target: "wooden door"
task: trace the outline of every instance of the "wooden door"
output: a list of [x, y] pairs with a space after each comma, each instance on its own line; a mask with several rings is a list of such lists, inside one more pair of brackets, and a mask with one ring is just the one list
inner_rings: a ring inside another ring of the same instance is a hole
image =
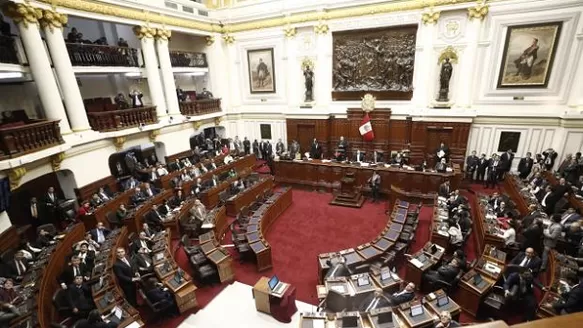
[[311, 144], [315, 135], [315, 126], [313, 125], [298, 125], [297, 128], [297, 140], [300, 145], [300, 149], [302, 153], [309, 152], [310, 150]]

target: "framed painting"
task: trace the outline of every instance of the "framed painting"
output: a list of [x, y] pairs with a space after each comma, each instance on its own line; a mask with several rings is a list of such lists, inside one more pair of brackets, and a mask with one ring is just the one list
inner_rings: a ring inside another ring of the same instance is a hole
[[271, 124], [260, 124], [260, 131], [261, 139], [267, 140], [271, 140], [272, 139], [271, 128]]
[[563, 22], [552, 22], [550, 23], [544, 23], [525, 25], [509, 26], [507, 32], [498, 82], [498, 88], [543, 88], [547, 87], [550, 76]]
[[262, 49], [248, 50], [247, 53], [249, 82], [251, 94], [266, 93], [276, 93], [274, 58], [274, 52], [273, 48]]
[[518, 147], [520, 139], [521, 133], [519, 132], [504, 131], [500, 133], [500, 138], [497, 151], [500, 152], [505, 152], [508, 150], [513, 150], [511, 151], [515, 153], [518, 151]]

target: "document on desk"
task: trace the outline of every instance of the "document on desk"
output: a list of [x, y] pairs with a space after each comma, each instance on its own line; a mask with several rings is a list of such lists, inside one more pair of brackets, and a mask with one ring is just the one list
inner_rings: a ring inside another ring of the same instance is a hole
[[411, 259], [410, 262], [418, 268], [422, 268], [423, 267], [423, 263], [417, 259], [415, 258]]
[[318, 319], [314, 319], [316, 320], [312, 320], [312, 327], [315, 328], [326, 328], [326, 321], [324, 320]]
[[495, 274], [499, 274], [501, 271], [501, 269], [496, 265], [492, 263], [488, 262], [484, 267], [486, 270], [490, 272]]
[[203, 229], [210, 229], [214, 228], [215, 225], [213, 223], [209, 223], [205, 222], [201, 227]]
[[331, 286], [330, 289], [342, 294], [347, 293], [345, 286], [341, 285], [333, 285], [335, 286]]
[[127, 326], [125, 327], [128, 328], [139, 328], [141, 327], [139, 323], [135, 321], [133, 322]]

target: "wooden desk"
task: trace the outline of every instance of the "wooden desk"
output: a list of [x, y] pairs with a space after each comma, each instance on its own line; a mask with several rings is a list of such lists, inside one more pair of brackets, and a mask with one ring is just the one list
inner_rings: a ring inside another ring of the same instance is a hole
[[449, 301], [447, 305], [439, 306], [437, 303], [437, 296], [446, 294], [443, 290], [439, 290], [432, 293], [436, 295], [435, 299], [431, 299], [427, 296], [425, 296], [425, 304], [434, 314], [439, 316], [442, 311], [447, 311], [451, 313], [452, 319], [459, 322], [459, 318], [461, 313], [461, 308], [452, 298], [448, 296]]
[[490, 244], [494, 246], [498, 249], [505, 249], [505, 242], [503, 238], [497, 235], [491, 234], [487, 223], [485, 214], [486, 208], [481, 205], [477, 200], [479, 198], [484, 196], [478, 195], [476, 197], [472, 197], [471, 206], [472, 215], [473, 219], [473, 231], [474, 237], [476, 241], [476, 247], [479, 254], [483, 253], [485, 248], [486, 244]]
[[475, 317], [481, 302], [483, 298], [495, 283], [496, 282], [486, 276], [482, 276], [482, 279], [486, 282], [482, 288], [479, 288], [473, 284], [473, 277], [478, 273], [472, 269], [465, 274], [460, 281], [458, 287], [457, 292], [452, 296], [455, 300], [461, 306], [463, 310]]
[[[405, 278], [406, 282], [407, 281], [413, 282], [419, 289], [422, 282], [422, 277], [424, 273], [437, 263], [430, 255], [425, 255], [422, 249], [415, 254], [412, 255], [412, 259], [407, 260], [407, 267]], [[412, 260], [420, 257], [422, 255], [426, 256], [426, 261], [422, 262], [423, 266], [419, 267], [413, 264]]]
[[[440, 184], [446, 181], [450, 181], [452, 190], [458, 189], [463, 174], [458, 166], [450, 173], [425, 172], [404, 170], [397, 168], [387, 168], [383, 166], [371, 167], [364, 167], [346, 164], [329, 162], [325, 163], [320, 160], [312, 160], [308, 161], [276, 161], [274, 165], [276, 174], [275, 177], [276, 182], [286, 183], [316, 187], [323, 187], [339, 181], [346, 175], [346, 172], [355, 172], [355, 186], [367, 186], [367, 181], [372, 175], [373, 170], [377, 170], [381, 177], [381, 192], [388, 194], [391, 190], [391, 185], [401, 189], [406, 192], [419, 192], [422, 194], [434, 193], [438, 189]], [[321, 182], [325, 184], [320, 186]]]
[[201, 201], [207, 208], [211, 208], [216, 207], [220, 200], [220, 193], [230, 188], [231, 184], [235, 182], [239, 177], [244, 178], [251, 174], [251, 170], [249, 168], [245, 168], [237, 172], [237, 176], [228, 178], [217, 185], [213, 187], [206, 189], [200, 193], [199, 197]]
[[395, 274], [391, 274], [391, 277], [385, 279], [381, 279], [381, 274], [379, 273], [380, 274], [371, 273], [370, 275], [375, 284], [384, 291], [391, 294], [399, 291], [402, 280]]
[[229, 198], [226, 203], [226, 207], [227, 215], [232, 216], [237, 216], [242, 207], [247, 206], [255, 201], [257, 196], [263, 193], [265, 190], [273, 188], [273, 177], [262, 177], [256, 184]]
[[433, 312], [429, 311], [427, 307], [423, 305], [423, 314], [413, 317], [411, 317], [409, 308], [403, 309], [400, 306], [397, 310], [400, 316], [408, 326], [412, 328], [431, 327], [433, 326], [434, 318]]
[[[256, 283], [253, 287], [252, 291], [255, 300], [256, 310], [267, 314], [271, 314], [270, 303], [270, 295], [272, 295], [268, 284], [270, 278], [266, 277], [261, 277]], [[282, 292], [282, 295], [285, 291], [285, 288]]]
[[212, 263], [217, 267], [217, 269], [221, 283], [225, 282], [229, 282], [234, 280], [234, 272], [232, 266], [232, 259], [230, 255], [227, 251], [222, 248], [217, 248], [207, 256]]
[[506, 174], [503, 182], [503, 186], [508, 196], [512, 199], [521, 215], [526, 215], [529, 213], [528, 206], [532, 203], [526, 199], [522, 196], [521, 189], [519, 185], [519, 177], [515, 175], [510, 174]]

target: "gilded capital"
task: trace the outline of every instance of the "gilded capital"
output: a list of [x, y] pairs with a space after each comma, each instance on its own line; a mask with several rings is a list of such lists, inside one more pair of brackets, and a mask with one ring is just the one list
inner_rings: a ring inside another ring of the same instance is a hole
[[160, 130], [158, 129], [154, 129], [156, 130], [151, 130], [148, 135], [149, 139], [152, 143], [156, 141], [157, 136], [160, 135]]
[[207, 36], [205, 37], [206, 43], [206, 45], [209, 46], [213, 45], [215, 41], [215, 37], [213, 36]]
[[155, 38], [161, 40], [166, 40], [170, 39], [171, 35], [171, 30], [165, 29], [161, 29], [159, 28], [154, 30], [156, 30]]
[[214, 124], [217, 126], [219, 126], [222, 120], [222, 116], [218, 116], [220, 117], [216, 117], [214, 120]]
[[148, 26], [134, 26], [133, 29], [134, 34], [141, 40], [143, 38], [153, 38], [156, 34], [157, 36], [157, 30]]
[[440, 12], [436, 12], [432, 10], [434, 9], [430, 9], [430, 11], [422, 14], [422, 21], [425, 25], [430, 24], [436, 24], [440, 16]]
[[233, 44], [235, 42], [235, 38], [231, 35], [227, 33], [223, 35], [223, 40], [229, 45]]
[[468, 8], [468, 16], [470, 20], [475, 19], [483, 20], [487, 15], [489, 11], [489, 6], [484, 2], [486, 1], [481, 1], [483, 2], [479, 3], [474, 7], [472, 7]]
[[314, 32], [317, 34], [326, 34], [329, 30], [329, 26], [322, 21], [321, 21], [317, 24], [319, 25], [314, 26]]
[[121, 137], [117, 137], [113, 138], [113, 142], [115, 146], [118, 151], [122, 150], [125, 143], [127, 139], [125, 136], [119, 136]]
[[195, 130], [199, 130], [202, 125], [202, 122], [200, 121], [193, 121], [192, 123], [193, 127]]
[[285, 37], [289, 38], [293, 38], [297, 33], [297, 29], [294, 27], [288, 26], [283, 29]]
[[11, 17], [15, 24], [22, 23], [26, 28], [30, 24], [38, 24], [39, 20], [43, 17], [43, 11], [27, 4], [18, 4], [10, 2], [3, 6], [3, 12], [5, 16]]
[[22, 178], [27, 172], [26, 168], [24, 167], [17, 167], [11, 169], [8, 174], [10, 185], [11, 190], [15, 190], [20, 184], [20, 182]]
[[64, 152], [60, 152], [51, 156], [50, 161], [52, 169], [55, 172], [60, 170], [62, 161], [66, 158], [66, 156]]
[[43, 17], [40, 19], [40, 23], [43, 28], [48, 28], [52, 33], [56, 27], [56, 29], [61, 29], [67, 24], [68, 18], [66, 14], [59, 13], [55, 11], [49, 10], [43, 10]]

